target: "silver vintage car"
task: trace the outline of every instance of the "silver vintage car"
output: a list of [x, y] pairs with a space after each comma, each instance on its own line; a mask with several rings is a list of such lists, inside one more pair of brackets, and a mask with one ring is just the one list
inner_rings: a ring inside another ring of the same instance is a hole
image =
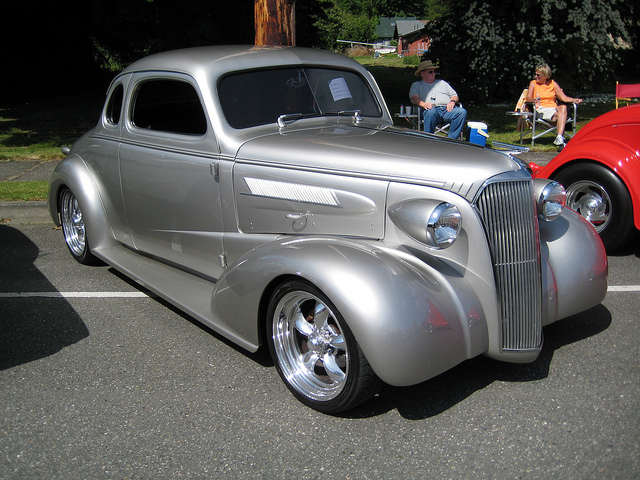
[[478, 354], [510, 362], [535, 361], [543, 345], [543, 326], [598, 305], [606, 294], [608, 265], [604, 248], [592, 225], [564, 206], [565, 191], [557, 182], [534, 178], [515, 157], [476, 145], [395, 127], [378, 87], [369, 72], [350, 58], [323, 51], [292, 47], [270, 48], [223, 46], [171, 51], [143, 58], [122, 71], [111, 83], [98, 124], [68, 150], [51, 178], [49, 204], [53, 219], [61, 226], [68, 249], [79, 263], [106, 262], [250, 352], [267, 345], [283, 382], [302, 403], [332, 415], [354, 407], [371, 398], [383, 382], [399, 387], [420, 383]]

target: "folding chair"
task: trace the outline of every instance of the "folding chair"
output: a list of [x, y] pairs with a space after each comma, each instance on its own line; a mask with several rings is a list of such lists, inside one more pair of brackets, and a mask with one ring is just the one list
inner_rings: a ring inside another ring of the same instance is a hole
[[[520, 141], [522, 145], [526, 136], [531, 135], [531, 146], [535, 146], [535, 140], [548, 133], [557, 132], [557, 127], [556, 122], [547, 121], [539, 116], [532, 102], [526, 102], [526, 97], [529, 89], [524, 89], [519, 99], [513, 112], [507, 113], [517, 117], [517, 129], [520, 134]], [[566, 123], [572, 125], [572, 130], [571, 137], [575, 135], [577, 123], [577, 104], [573, 103], [573, 115], [570, 109]]]
[[446, 136], [448, 135], [449, 127], [450, 127], [450, 123], [443, 123], [435, 126], [434, 134], [442, 134]]
[[629, 105], [633, 98], [640, 98], [640, 84], [620, 84], [616, 80], [616, 109], [620, 108], [619, 107], [619, 101], [624, 101]]

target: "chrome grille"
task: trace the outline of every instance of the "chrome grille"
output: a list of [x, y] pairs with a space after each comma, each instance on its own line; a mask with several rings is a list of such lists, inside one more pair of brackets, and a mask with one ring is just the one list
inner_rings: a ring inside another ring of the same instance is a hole
[[475, 204], [483, 220], [492, 253], [494, 269], [501, 308], [502, 350], [525, 350], [538, 348], [541, 344], [541, 271], [537, 220], [531, 181], [523, 180], [500, 182], [488, 184], [481, 192]]

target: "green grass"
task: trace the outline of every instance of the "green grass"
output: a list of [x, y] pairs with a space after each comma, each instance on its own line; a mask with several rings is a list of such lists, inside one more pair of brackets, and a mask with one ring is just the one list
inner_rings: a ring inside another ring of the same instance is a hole
[[0, 161], [7, 160], [53, 160], [63, 158], [60, 147], [70, 145], [97, 122], [103, 99], [102, 94], [100, 93], [71, 96], [66, 98], [14, 105], [10, 107], [0, 108]]
[[29, 182], [0, 182], [0, 201], [4, 202], [21, 201], [41, 201], [47, 199], [49, 185], [47, 181], [31, 181]]
[[[99, 91], [95, 94], [82, 94], [59, 99], [46, 100], [0, 108], [0, 161], [20, 161], [29, 160], [46, 161], [62, 159], [61, 146], [70, 146], [86, 131], [96, 124], [103, 101], [103, 92]], [[35, 181], [33, 182], [0, 182], [0, 201], [37, 201], [46, 200], [48, 192], [48, 181]]]

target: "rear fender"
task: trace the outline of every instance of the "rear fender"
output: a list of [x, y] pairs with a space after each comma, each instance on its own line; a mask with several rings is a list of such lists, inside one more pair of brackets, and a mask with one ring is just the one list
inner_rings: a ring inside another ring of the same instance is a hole
[[53, 220], [56, 225], [60, 226], [59, 207], [59, 195], [64, 188], [68, 188], [77, 199], [83, 214], [88, 241], [92, 252], [99, 256], [98, 250], [102, 247], [111, 246], [116, 243], [106, 217], [105, 211], [90, 171], [87, 166], [79, 156], [73, 155], [61, 161], [56, 167], [51, 177], [48, 201], [49, 209]]

